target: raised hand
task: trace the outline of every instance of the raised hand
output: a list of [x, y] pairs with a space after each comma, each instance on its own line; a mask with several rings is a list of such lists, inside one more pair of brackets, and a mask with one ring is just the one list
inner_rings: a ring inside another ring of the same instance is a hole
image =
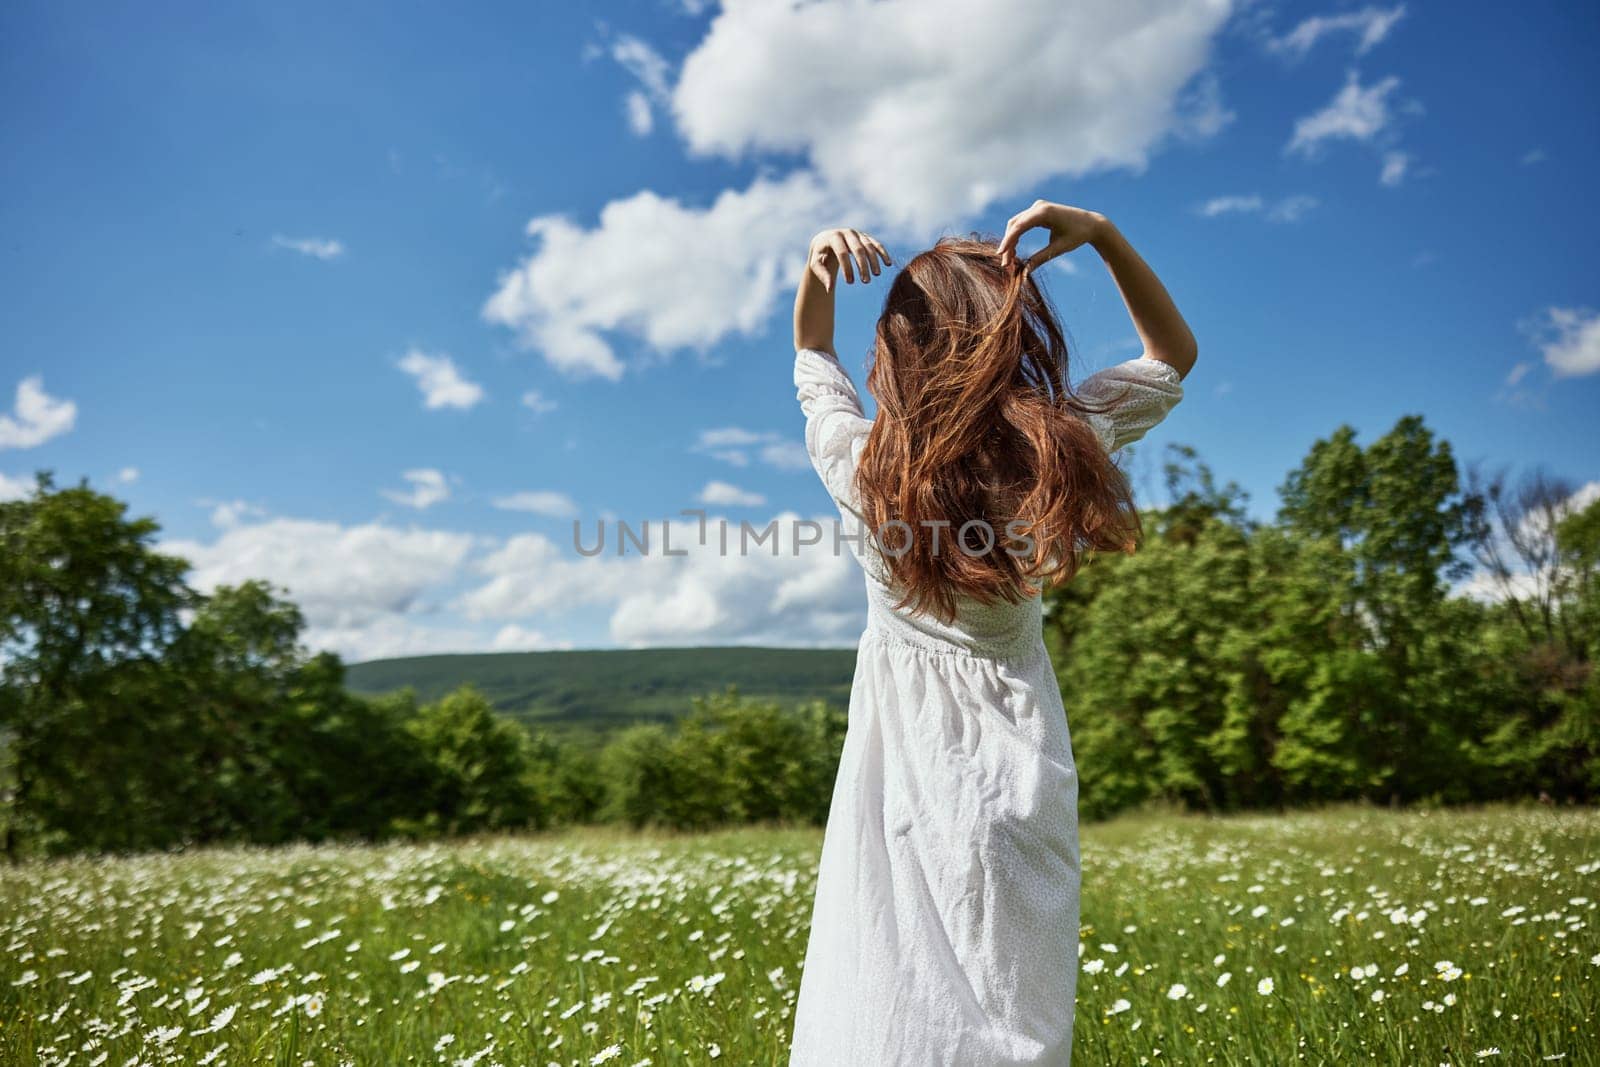
[[1050, 239], [1045, 247], [1028, 258], [1024, 265], [1025, 270], [1031, 271], [1048, 261], [1092, 241], [1104, 231], [1107, 221], [1101, 214], [1070, 206], [1038, 199], [1031, 206], [1010, 219], [998, 248], [1002, 266], [1010, 267], [1015, 260], [1016, 246], [1022, 235], [1035, 228], [1049, 229]]
[[893, 264], [890, 256], [878, 240], [853, 229], [836, 228], [821, 231], [813, 238], [808, 255], [808, 268], [831, 294], [836, 274], [842, 265], [846, 283], [853, 283], [858, 276], [864, 285], [871, 277], [881, 273], [883, 264]]

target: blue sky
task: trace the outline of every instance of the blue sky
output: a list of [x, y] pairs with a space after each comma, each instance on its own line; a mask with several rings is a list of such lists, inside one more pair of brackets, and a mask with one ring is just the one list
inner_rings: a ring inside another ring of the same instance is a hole
[[[164, 547], [191, 557], [200, 586], [264, 576], [287, 588], [308, 613], [310, 642], [356, 659], [420, 651], [736, 643], [850, 645], [863, 620], [859, 574], [847, 557], [585, 559], [572, 549], [572, 520], [658, 521], [698, 506], [734, 522], [832, 514], [803, 453], [792, 382], [792, 291], [810, 234], [832, 224], [871, 230], [902, 261], [944, 233], [999, 230], [1037, 196], [1106, 212], [1162, 275], [1201, 342], [1184, 403], [1125, 460], [1141, 495], [1159, 503], [1161, 447], [1189, 443], [1267, 519], [1283, 477], [1316, 439], [1348, 421], [1366, 442], [1416, 412], [1466, 460], [1547, 469], [1582, 486], [1599, 481], [1600, 225], [1589, 194], [1600, 153], [1593, 5], [1399, 4], [1050, 2], [719, 5], [658, 1], [599, 5], [9, 4], [0, 15], [0, 213], [0, 493], [19, 494], [39, 468], [106, 489], [162, 523]], [[1138, 353], [1113, 284], [1085, 249], [1043, 274], [1075, 344], [1074, 379]], [[860, 383], [882, 281], [841, 290], [836, 348]]]

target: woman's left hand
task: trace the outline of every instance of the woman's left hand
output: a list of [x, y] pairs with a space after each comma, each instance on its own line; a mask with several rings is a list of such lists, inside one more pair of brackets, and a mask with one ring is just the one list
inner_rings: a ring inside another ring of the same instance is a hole
[[889, 254], [877, 240], [854, 229], [836, 228], [822, 231], [813, 238], [808, 255], [808, 267], [831, 293], [836, 273], [842, 265], [846, 282], [853, 283], [858, 275], [864, 285], [874, 275], [881, 274], [883, 264], [893, 265]]

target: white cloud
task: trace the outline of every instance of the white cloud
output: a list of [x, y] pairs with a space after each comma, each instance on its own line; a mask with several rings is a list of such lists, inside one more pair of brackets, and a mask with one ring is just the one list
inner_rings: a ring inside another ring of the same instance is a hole
[[442, 408], [469, 409], [484, 399], [486, 394], [481, 386], [465, 379], [448, 354], [433, 355], [412, 348], [399, 362], [400, 368], [414, 378], [423, 395], [425, 407], [430, 410]]
[[1600, 481], [1591, 481], [1586, 483], [1570, 495], [1558, 509], [1557, 522], [1571, 514], [1582, 511], [1600, 498]]
[[0, 471], [0, 501], [18, 500], [31, 496], [36, 483], [34, 479], [23, 477], [12, 477]]
[[1305, 19], [1286, 35], [1268, 42], [1271, 50], [1298, 58], [1303, 56], [1323, 37], [1333, 33], [1352, 32], [1357, 36], [1356, 55], [1363, 54], [1384, 40], [1406, 11], [1404, 4], [1390, 9], [1383, 9], [1371, 6], [1355, 11], [1329, 16], [1315, 16]]
[[276, 517], [265, 522], [229, 526], [211, 544], [182, 540], [164, 543], [160, 550], [185, 557], [195, 565], [190, 581], [202, 591], [259, 577], [286, 589], [313, 627], [346, 633], [426, 611], [428, 594], [455, 575], [475, 542], [471, 534], [399, 528], [380, 524], [345, 526], [331, 522]]
[[731, 426], [702, 431], [691, 450], [708, 454], [721, 461], [737, 467], [745, 467], [750, 464], [752, 453], [763, 462], [776, 468], [788, 470], [803, 470], [811, 465], [803, 443], [771, 431], [755, 431]]
[[1361, 85], [1357, 73], [1350, 71], [1344, 86], [1323, 109], [1297, 120], [1292, 138], [1285, 151], [1312, 157], [1323, 142], [1332, 139], [1349, 139], [1364, 142], [1371, 141], [1388, 127], [1393, 118], [1388, 99], [1401, 82], [1393, 75], [1365, 87]]
[[396, 503], [421, 510], [448, 499], [450, 495], [448, 482], [444, 474], [437, 469], [422, 468], [405, 471], [402, 476], [412, 486], [408, 491], [382, 490], [382, 496]]
[[[472, 568], [489, 580], [457, 598], [452, 606], [472, 620], [517, 618], [551, 613], [555, 609], [569, 610], [623, 595], [629, 578], [622, 561], [601, 557], [565, 556], [558, 544], [544, 535], [528, 533], [512, 537], [486, 556], [475, 561]], [[597, 523], [603, 530], [614, 531], [613, 523]], [[583, 537], [594, 538], [594, 531], [586, 531]], [[649, 557], [635, 557], [633, 562], [642, 562]]]
[[1545, 362], [1557, 378], [1583, 376], [1600, 371], [1600, 315], [1587, 308], [1549, 307], [1524, 327], [1539, 347]]
[[21, 380], [16, 389], [14, 406], [12, 414], [0, 413], [0, 448], [32, 448], [71, 430], [74, 426], [77, 410], [74, 402], [53, 397], [44, 391], [41, 376], [34, 375]]
[[1539, 148], [1534, 148], [1526, 152], [1521, 158], [1522, 165], [1527, 166], [1531, 166], [1545, 161], [1548, 157], [1544, 150]]
[[1261, 214], [1270, 222], [1297, 222], [1320, 202], [1314, 197], [1302, 194], [1288, 196], [1275, 201], [1269, 201], [1257, 194], [1218, 196], [1202, 203], [1196, 210], [1202, 217], [1213, 218], [1228, 214]]
[[624, 100], [630, 129], [637, 135], [646, 136], [655, 128], [652, 101], [664, 102], [670, 95], [670, 67], [666, 60], [647, 43], [635, 37], [623, 34], [612, 46], [611, 57], [642, 83], [643, 91], [631, 91]]
[[704, 487], [698, 497], [700, 503], [715, 506], [729, 506], [750, 507], [761, 506], [766, 503], [766, 498], [760, 494], [744, 490], [730, 483], [714, 480]]
[[536, 217], [526, 229], [539, 245], [518, 267], [501, 277], [498, 289], [482, 309], [486, 320], [515, 329], [524, 343], [556, 368], [571, 375], [621, 379], [625, 365], [605, 333], [624, 332], [640, 338], [658, 354], [691, 347], [702, 351], [734, 331], [753, 336], [765, 328], [779, 292], [800, 274], [810, 237], [825, 224], [829, 201], [813, 177], [800, 172], [782, 180], [758, 178], [745, 191], [725, 190], [709, 206], [697, 207], [647, 191], [607, 204], [595, 229], [583, 229], [559, 214]]
[[[1512, 543], [1507, 530], [1497, 521], [1491, 534], [1503, 547], [1500, 554], [1516, 569], [1510, 572], [1503, 583], [1489, 568], [1480, 566], [1451, 589], [1451, 595], [1468, 597], [1486, 603], [1503, 602], [1509, 597], [1522, 600], [1549, 595], [1551, 579], [1570, 580], [1575, 577], [1569, 568], [1557, 564], [1553, 574], [1541, 571], [1529, 570]], [[1553, 541], [1555, 526], [1568, 516], [1584, 510], [1600, 498], [1600, 481], [1589, 481], [1547, 510], [1543, 507], [1531, 509], [1521, 516], [1516, 538], [1526, 544]]]
[[556, 491], [520, 491], [494, 499], [493, 506], [499, 509], [526, 512], [556, 518], [577, 516], [579, 510], [577, 504], [566, 494]]
[[1315, 197], [1301, 194], [1286, 197], [1273, 204], [1267, 211], [1268, 220], [1274, 222], [1297, 222], [1318, 205], [1319, 201]]
[[138, 480], [140, 476], [140, 471], [136, 468], [131, 466], [120, 469], [116, 476], [116, 480], [121, 484], [132, 484]]
[[556, 402], [548, 399], [538, 390], [528, 390], [521, 398], [521, 404], [537, 414], [545, 414], [555, 410], [558, 406]]
[[1215, 197], [1205, 202], [1198, 210], [1202, 216], [1209, 218], [1232, 213], [1258, 213], [1263, 209], [1264, 201], [1259, 195], [1234, 195]]
[[770, 439], [772, 435], [768, 432], [751, 431], [740, 427], [725, 427], [701, 431], [696, 447], [705, 448], [716, 448], [741, 447], [756, 444]]
[[574, 645], [569, 641], [556, 641], [539, 631], [533, 630], [514, 624], [506, 624], [495, 633], [490, 647], [495, 651], [539, 651], [555, 649], [570, 649]]
[[1404, 180], [1410, 161], [1410, 157], [1407, 153], [1400, 151], [1391, 151], [1384, 154], [1382, 169], [1380, 175], [1380, 183], [1386, 186], [1397, 186]]
[[625, 106], [629, 127], [638, 136], [646, 136], [652, 132], [654, 124], [653, 114], [649, 100], [642, 92], [634, 91], [625, 96]]
[[233, 527], [247, 518], [263, 517], [267, 514], [264, 508], [243, 500], [221, 501], [210, 501], [205, 500], [198, 502], [203, 506], [213, 507], [210, 518], [213, 525], [222, 529]]
[[629, 35], [621, 35], [613, 45], [611, 52], [612, 58], [637, 78], [652, 97], [661, 98], [667, 97], [670, 92], [670, 65], [652, 46], [640, 39]]
[[[845, 544], [834, 551], [832, 518], [817, 516], [814, 527], [798, 526], [800, 515], [784, 511], [769, 519], [740, 524], [714, 514], [705, 519], [703, 546], [699, 518], [673, 518], [668, 543], [660, 520], [650, 521], [645, 555], [629, 540], [619, 555], [617, 523], [603, 524], [604, 551], [586, 558], [578, 549], [594, 550], [597, 525], [592, 522], [572, 545], [531, 533], [500, 541], [449, 531], [278, 518], [229, 524], [209, 543], [182, 539], [157, 546], [193, 562], [192, 582], [203, 591], [261, 578], [285, 590], [307, 617], [306, 643], [357, 660], [419, 653], [570, 646], [571, 627], [598, 609], [613, 643], [633, 646], [701, 644], [847, 645], [865, 622], [861, 572]], [[635, 536], [645, 535], [644, 522], [629, 521]]]
[[803, 154], [825, 182], [871, 204], [874, 218], [905, 230], [937, 227], [1052, 177], [1075, 177], [1115, 167], [1141, 171], [1154, 151], [1173, 133], [1215, 131], [1219, 106], [1200, 86], [1186, 110], [1181, 99], [1208, 62], [1212, 41], [1233, 7], [1227, 0], [1158, 3], [1109, 0], [1064, 6], [1054, 0], [999, 0], [978, 6], [960, 0], [881, 3], [821, 2], [805, 4], [741, 3], [726, 6], [684, 64], [673, 94], [674, 118], [692, 153], [740, 159], [760, 150]]
[[[616, 523], [597, 524], [581, 533], [579, 543], [592, 550], [603, 532], [603, 552], [590, 557], [567, 553], [546, 537], [532, 534], [515, 537], [474, 565], [489, 580], [458, 598], [454, 606], [470, 620], [506, 619], [525, 626], [531, 618], [554, 618], [577, 607], [599, 605], [610, 609], [609, 630], [613, 641], [634, 646], [736, 643], [793, 645], [840, 644], [855, 638], [864, 620], [861, 571], [844, 546], [833, 554], [832, 520], [820, 518], [821, 544], [795, 546], [814, 534], [794, 512], [782, 512], [767, 523], [747, 523], [752, 535], [773, 535], [758, 544], [747, 535], [741, 544], [742, 525], [713, 515], [705, 520], [706, 544], [699, 544], [699, 519], [649, 522], [649, 554], [641, 554], [631, 541], [621, 542]], [[627, 523], [634, 536], [644, 535], [644, 522]], [[728, 536], [727, 553], [722, 550], [722, 531]]]
[[406, 615], [382, 617], [354, 625], [307, 625], [304, 640], [310, 648], [335, 652], [347, 663], [409, 656], [484, 652], [492, 649], [492, 637], [482, 629], [416, 621]]
[[1532, 368], [1533, 364], [1528, 361], [1519, 361], [1512, 368], [1508, 374], [1505, 383], [1508, 386], [1514, 386], [1519, 383]]
[[[868, 4], [825, 0], [804, 5], [740, 3], [724, 7], [686, 59], [670, 92], [671, 117], [691, 153], [745, 161], [771, 153], [802, 157], [801, 167], [780, 178], [763, 168], [747, 188], [725, 190], [710, 204], [687, 204], [647, 190], [605, 206], [593, 227], [560, 215], [539, 216], [527, 225], [536, 247], [502, 279], [482, 311], [487, 320], [515, 329], [522, 342], [563, 372], [618, 380], [631, 360], [708, 347], [734, 333], [757, 334], [799, 272], [810, 236], [842, 218], [879, 233], [893, 251], [897, 238], [913, 243], [1051, 177], [1074, 177], [1116, 168], [1139, 172], [1171, 137], [1209, 137], [1228, 120], [1216, 81], [1204, 73], [1214, 38], [1233, 7], [1230, 0], [1154, 3], [1101, 0], [1063, 8], [1053, 0], [1008, 0], [977, 6], [957, 0]], [[669, 76], [653, 50], [629, 39], [624, 61], [650, 93]], [[622, 337], [642, 343], [627, 355], [617, 349]]]
[[810, 467], [810, 460], [803, 443], [793, 440], [780, 440], [765, 444], [758, 450], [762, 461], [773, 467], [790, 470], [802, 470]]
[[294, 251], [302, 255], [324, 261], [336, 259], [344, 254], [345, 249], [341, 242], [336, 240], [317, 238], [291, 238], [276, 234], [272, 239], [273, 246]]

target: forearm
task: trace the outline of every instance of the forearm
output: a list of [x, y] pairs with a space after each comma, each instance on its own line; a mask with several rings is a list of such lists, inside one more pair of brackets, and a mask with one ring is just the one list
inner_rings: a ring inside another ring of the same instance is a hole
[[1108, 219], [1100, 223], [1098, 235], [1090, 241], [1106, 264], [1116, 283], [1147, 355], [1177, 367], [1181, 377], [1187, 374], [1197, 358], [1197, 341], [1160, 280], [1116, 227]]
[[796, 295], [794, 310], [794, 341], [796, 349], [814, 349], [833, 353], [835, 298], [808, 264], [803, 270]]

